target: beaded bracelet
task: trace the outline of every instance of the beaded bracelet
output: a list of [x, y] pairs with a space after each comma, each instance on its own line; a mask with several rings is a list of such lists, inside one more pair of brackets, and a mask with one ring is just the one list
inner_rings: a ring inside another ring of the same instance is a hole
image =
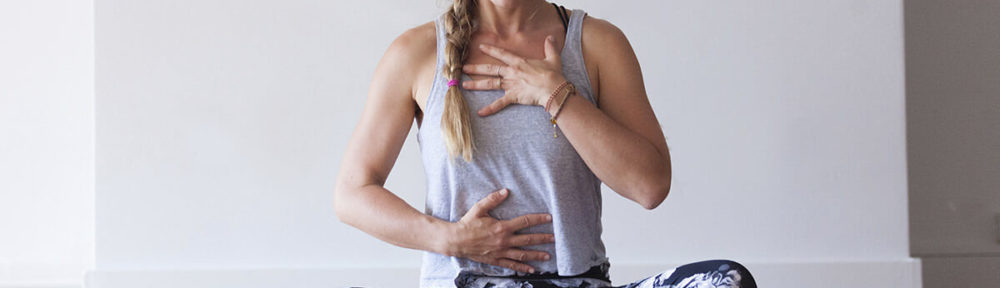
[[544, 107], [545, 111], [549, 111], [549, 106], [556, 95], [558, 93], [564, 88], [568, 85], [572, 85], [569, 81], [565, 81], [559, 85], [550, 95]]
[[[575, 86], [570, 84], [566, 86], [566, 92], [555, 112], [550, 119], [550, 121], [553, 127], [553, 135], [556, 139], [558, 134], [557, 131], [557, 123], [556, 119], [561, 111], [565, 103], [569, 96], [575, 93]], [[561, 88], [556, 90], [560, 93]]]

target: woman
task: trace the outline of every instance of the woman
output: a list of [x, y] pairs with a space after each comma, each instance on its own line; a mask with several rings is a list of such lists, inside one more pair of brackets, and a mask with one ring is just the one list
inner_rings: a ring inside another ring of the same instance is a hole
[[[646, 96], [638, 62], [624, 34], [608, 22], [540, 0], [457, 0], [439, 19], [406, 31], [392, 43], [376, 69], [365, 110], [348, 146], [337, 181], [335, 209], [340, 220], [393, 245], [425, 251], [421, 273], [420, 287], [610, 287], [609, 264], [601, 238], [601, 182], [647, 209], [655, 209], [669, 193], [671, 173], [667, 144]], [[418, 211], [383, 187], [414, 118], [418, 124], [418, 136], [427, 180], [427, 214]], [[694, 263], [633, 283], [628, 287], [672, 287], [676, 285], [712, 285], [697, 287], [755, 287], [751, 275], [737, 262], [719, 260]]]

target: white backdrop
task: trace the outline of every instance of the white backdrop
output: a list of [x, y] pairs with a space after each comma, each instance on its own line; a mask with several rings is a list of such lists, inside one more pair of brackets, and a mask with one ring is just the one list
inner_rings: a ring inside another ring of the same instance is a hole
[[54, 288], [81, 284], [85, 270], [94, 268], [94, 55], [94, 23], [92, 2], [75, 0], [40, 0], [36, 1], [0, 1], [0, 287], [33, 287], [37, 285]]
[[[420, 251], [396, 248], [337, 221], [332, 208], [332, 192], [339, 162], [349, 136], [360, 114], [374, 67], [389, 43], [407, 28], [433, 20], [446, 4], [433, 1], [148, 1], [96, 0], [97, 169], [97, 269], [90, 276], [93, 287], [246, 286], [335, 284], [398, 287], [415, 284]], [[650, 97], [672, 150], [675, 183], [670, 197], [655, 211], [646, 211], [605, 188], [604, 236], [616, 285], [685, 262], [724, 257], [747, 263], [764, 287], [917, 287], [918, 264], [908, 257], [901, 0], [789, 1], [583, 1], [560, 2], [616, 24], [629, 36], [642, 65]], [[413, 130], [386, 186], [422, 211], [424, 180]], [[397, 271], [401, 277], [368, 279], [378, 271]]]

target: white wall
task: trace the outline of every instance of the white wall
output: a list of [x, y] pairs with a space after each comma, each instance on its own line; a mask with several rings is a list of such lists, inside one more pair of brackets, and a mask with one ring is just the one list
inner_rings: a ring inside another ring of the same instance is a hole
[[[95, 287], [239, 286], [272, 287], [314, 279], [303, 286], [323, 284], [397, 287], [415, 284], [420, 252], [393, 247], [336, 221], [332, 208], [332, 189], [345, 143], [359, 117], [374, 66], [389, 42], [405, 29], [433, 19], [442, 10], [440, 1], [199, 1], [171, 2], [105, 0], [97, 2], [97, 269], [91, 280]], [[901, 1], [575, 1], [562, 3], [616, 23], [630, 38], [642, 64], [649, 94], [672, 149], [675, 173], [674, 190], [664, 205], [651, 213], [605, 189], [604, 223], [613, 279], [618, 284], [680, 263], [712, 258], [731, 258], [748, 264], [764, 287], [915, 287], [917, 265], [908, 256]], [[424, 181], [412, 131], [386, 186], [422, 210]], [[371, 272], [398, 267], [405, 277], [373, 279]]]
[[43, 285], [47, 287], [81, 285], [85, 270], [94, 266], [94, 106], [93, 5], [91, 1], [50, 0], [46, 1], [0, 1], [0, 93], [0, 287]]

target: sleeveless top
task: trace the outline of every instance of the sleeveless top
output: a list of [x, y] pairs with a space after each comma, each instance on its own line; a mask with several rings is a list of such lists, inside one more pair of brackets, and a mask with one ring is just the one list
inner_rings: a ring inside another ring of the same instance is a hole
[[[556, 242], [523, 247], [529, 250], [545, 251], [552, 256], [549, 261], [525, 261], [539, 273], [567, 276], [583, 274], [594, 266], [609, 265], [601, 235], [601, 182], [588, 167], [564, 135], [554, 138], [549, 114], [541, 106], [511, 105], [490, 116], [480, 117], [474, 112], [504, 95], [503, 90], [462, 90], [470, 113], [474, 145], [473, 159], [470, 163], [459, 157], [449, 159], [440, 126], [448, 79], [442, 74], [446, 41], [443, 20], [439, 17], [435, 22], [437, 38], [437, 59], [435, 75], [417, 135], [426, 176], [426, 202], [425, 213], [449, 222], [456, 222], [477, 202], [495, 190], [508, 188], [510, 192], [504, 201], [489, 213], [499, 220], [508, 220], [525, 214], [548, 213], [553, 216], [553, 222], [527, 228], [517, 233], [554, 233]], [[421, 272], [420, 287], [454, 287], [458, 273], [492, 276], [522, 276], [527, 275], [510, 269], [424, 251]], [[581, 10], [572, 10], [561, 55], [564, 77], [576, 86], [578, 96], [595, 103], [581, 48], [581, 28], [585, 13]], [[463, 74], [463, 80], [472, 80], [468, 75]]]

